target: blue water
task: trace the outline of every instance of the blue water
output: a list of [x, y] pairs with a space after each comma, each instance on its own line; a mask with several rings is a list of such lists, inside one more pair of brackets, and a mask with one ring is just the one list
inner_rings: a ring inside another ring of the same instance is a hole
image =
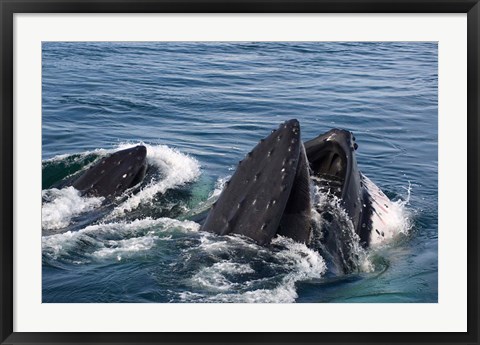
[[[44, 42], [42, 46], [42, 112], [43, 197], [42, 216], [42, 296], [43, 302], [438, 302], [438, 148], [438, 75], [437, 44], [424, 42], [295, 43], [291, 42], [217, 43], [133, 42], [117, 43]], [[281, 238], [268, 247], [260, 247], [245, 238], [207, 234], [198, 231], [198, 225], [188, 220], [190, 215], [209, 206], [244, 155], [283, 121], [292, 118], [300, 120], [302, 140], [308, 140], [334, 127], [352, 130], [359, 145], [357, 158], [361, 171], [400, 206], [404, 220], [402, 232], [391, 242], [366, 253], [369, 268], [343, 276], [331, 276], [317, 251]], [[99, 200], [80, 197], [74, 190], [56, 188], [58, 182], [114, 150], [138, 143], [147, 144], [149, 162], [155, 168], [139, 195], [126, 196], [112, 208], [103, 211]]]

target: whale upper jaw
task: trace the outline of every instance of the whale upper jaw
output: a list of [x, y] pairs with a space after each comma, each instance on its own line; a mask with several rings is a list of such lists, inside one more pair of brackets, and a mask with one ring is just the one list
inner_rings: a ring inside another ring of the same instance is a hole
[[368, 207], [371, 203], [368, 193], [364, 187], [362, 175], [358, 168], [356, 157], [355, 153], [358, 147], [352, 132], [340, 129], [333, 129], [305, 143], [306, 152], [314, 178], [314, 182], [322, 188], [341, 200], [342, 205], [352, 221], [354, 229], [360, 238], [360, 243], [366, 248], [370, 242], [370, 234], [371, 230], [369, 226], [371, 215], [371, 209]]
[[338, 197], [342, 199], [348, 197], [350, 181], [351, 178], [356, 176], [358, 171], [355, 154], [356, 147], [358, 147], [351, 132], [340, 129], [333, 129], [315, 138], [305, 142], [306, 154], [312, 171], [312, 175], [317, 179], [323, 179], [326, 184], [325, 188], [331, 185], [330, 192]]
[[[268, 243], [277, 233], [291, 237], [300, 242], [308, 242], [311, 228], [307, 226], [310, 213], [309, 178], [308, 166], [306, 162], [305, 151], [301, 140], [300, 125], [295, 118], [282, 124], [268, 136], [260, 141], [254, 148], [239, 164], [235, 172], [209, 213], [201, 230], [217, 233], [221, 235], [230, 234], [240, 234], [251, 238], [261, 245]], [[294, 225], [296, 230], [292, 231]]]
[[133, 147], [115, 152], [108, 156], [103, 158], [93, 165], [72, 183], [72, 186], [78, 190], [83, 194], [91, 196], [100, 196], [110, 198], [115, 197], [121, 194], [126, 190], [140, 183], [144, 178], [147, 167], [146, 157], [147, 153], [146, 147], [142, 145]]

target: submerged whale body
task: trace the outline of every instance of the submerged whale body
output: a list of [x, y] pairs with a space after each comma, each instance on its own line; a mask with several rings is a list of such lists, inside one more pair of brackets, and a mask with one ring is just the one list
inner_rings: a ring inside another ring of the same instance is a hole
[[115, 152], [108, 156], [103, 158], [92, 166], [72, 182], [71, 185], [82, 193], [82, 195], [107, 197], [108, 198], [115, 197], [121, 194], [126, 190], [136, 185], [142, 181], [145, 175], [147, 168], [146, 155], [147, 151], [145, 146], [139, 145], [134, 147]]
[[[338, 199], [345, 210], [362, 247], [366, 248], [373, 243], [381, 242], [385, 235], [381, 227], [385, 222], [377, 208], [382, 203], [382, 210], [388, 212], [390, 200], [369, 180], [358, 169], [355, 153], [358, 146], [352, 133], [346, 130], [334, 129], [302, 144], [300, 133], [300, 124], [294, 119], [286, 122], [259, 143], [239, 164], [237, 169], [215, 203], [210, 210], [201, 229], [222, 235], [231, 234], [240, 234], [251, 238], [261, 245], [268, 244], [274, 236], [279, 235], [291, 238], [295, 241], [311, 245], [312, 239], [310, 181], [321, 190]], [[352, 238], [345, 229], [345, 224], [335, 223], [329, 210], [316, 206], [316, 210], [325, 220], [321, 241], [325, 250], [335, 264], [345, 273], [355, 270], [357, 264], [354, 258]]]

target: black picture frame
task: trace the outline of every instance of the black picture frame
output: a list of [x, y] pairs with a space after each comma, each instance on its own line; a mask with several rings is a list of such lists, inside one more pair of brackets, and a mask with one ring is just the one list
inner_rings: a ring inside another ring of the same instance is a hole
[[[421, 343], [444, 344], [479, 344], [479, 310], [479, 259], [478, 250], [480, 246], [478, 234], [479, 157], [480, 75], [479, 63], [480, 43], [480, 5], [478, 0], [298, 0], [246, 0], [242, 1], [212, 0], [166, 0], [89, 0], [81, 1], [51, 0], [36, 0], [24, 1], [0, 0], [1, 40], [1, 88], [1, 99], [0, 214], [1, 223], [0, 240], [1, 244], [0, 261], [1, 292], [0, 305], [1, 320], [0, 325], [0, 340], [2, 344], [160, 344], [263, 343], [276, 343], [367, 344], [385, 343], [406, 344]], [[229, 13], [241, 13], [456, 13], [467, 13], [468, 71], [468, 128], [467, 132], [468, 154], [468, 265], [467, 269], [468, 303], [468, 331], [464, 333], [335, 333], [331, 332], [325, 333], [220, 333], [191, 333], [65, 333], [61, 332], [47, 333], [27, 333], [13, 332], [13, 228], [13, 181], [15, 177], [13, 169], [14, 150], [13, 143], [13, 18], [15, 13]]]

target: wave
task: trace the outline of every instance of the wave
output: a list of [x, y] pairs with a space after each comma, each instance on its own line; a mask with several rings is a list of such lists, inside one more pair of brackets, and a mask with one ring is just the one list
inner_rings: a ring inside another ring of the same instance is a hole
[[103, 197], [82, 197], [79, 191], [70, 186], [59, 190], [59, 189], [54, 188], [42, 191], [42, 198], [44, 202], [42, 205], [42, 229], [53, 230], [64, 228], [68, 226], [73, 218], [82, 213], [93, 210], [101, 206], [104, 199]]
[[[131, 196], [124, 202], [113, 210], [112, 216], [118, 216], [137, 208], [140, 204], [151, 203], [156, 195], [164, 193], [169, 189], [182, 186], [187, 183], [196, 180], [200, 174], [200, 165], [197, 160], [174, 149], [164, 145], [155, 146], [144, 144], [147, 148], [147, 156], [148, 164], [157, 167], [162, 174], [161, 178], [156, 178], [145, 186], [137, 193]], [[118, 149], [125, 149], [136, 145], [128, 144], [123, 144]]]
[[324, 260], [318, 252], [290, 239], [279, 236], [273, 240], [270, 247], [259, 246], [247, 239], [240, 236], [215, 236], [207, 233], [203, 238], [198, 248], [189, 250], [188, 258], [200, 256], [191, 254], [198, 250], [213, 254], [227, 255], [227, 258], [199, 268], [189, 279], [189, 285], [195, 286], [195, 293], [188, 291], [178, 292], [178, 298], [184, 302], [192, 302], [215, 303], [220, 302], [237, 303], [241, 302], [254, 303], [290, 303], [295, 301], [298, 296], [296, 289], [296, 283], [302, 280], [322, 277], [326, 270], [326, 265]]
[[139, 252], [146, 251], [152, 248], [157, 240], [167, 240], [169, 239], [165, 232], [172, 231], [198, 231], [199, 224], [189, 221], [181, 221], [169, 218], [161, 218], [157, 219], [145, 218], [128, 222], [124, 221], [98, 224], [89, 226], [77, 231], [69, 231], [58, 234], [42, 236], [42, 253], [47, 260], [53, 260], [76, 261], [76, 263], [87, 263], [97, 258], [110, 258], [115, 257], [120, 260], [122, 254], [134, 254]]

